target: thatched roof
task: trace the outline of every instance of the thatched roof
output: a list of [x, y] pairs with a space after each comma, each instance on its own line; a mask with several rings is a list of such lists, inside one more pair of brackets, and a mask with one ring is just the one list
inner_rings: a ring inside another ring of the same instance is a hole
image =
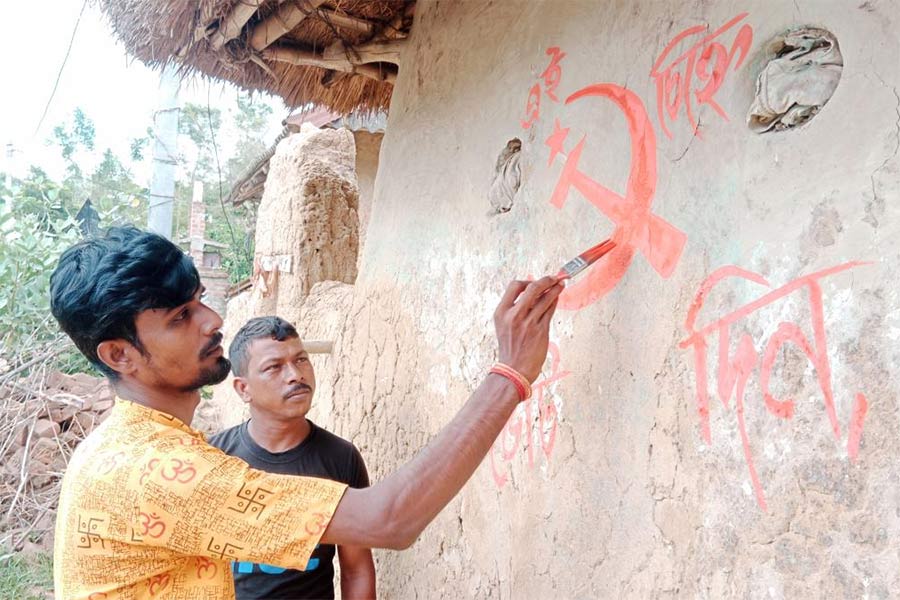
[[198, 72], [214, 78], [228, 80], [245, 89], [266, 91], [280, 96], [292, 107], [314, 103], [344, 115], [354, 111], [371, 111], [388, 108], [396, 74], [399, 54], [412, 22], [414, 2], [403, 0], [101, 0], [100, 4], [115, 32], [130, 53], [151, 67], [159, 67], [174, 61], [184, 73]]

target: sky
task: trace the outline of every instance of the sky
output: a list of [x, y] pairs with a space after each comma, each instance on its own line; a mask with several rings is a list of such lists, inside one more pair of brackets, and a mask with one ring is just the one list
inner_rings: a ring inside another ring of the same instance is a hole
[[[130, 140], [145, 136], [147, 127], [151, 125], [158, 97], [159, 73], [128, 56], [123, 45], [119, 43], [95, 2], [87, 1], [56, 91], [41, 125], [41, 116], [49, 100], [84, 0], [37, 0], [25, 2], [0, 1], [0, 21], [6, 25], [0, 40], [0, 122], [0, 169], [21, 178], [32, 164], [43, 167], [54, 179], [62, 176], [64, 165], [57, 148], [48, 146], [47, 142], [55, 126], [71, 119], [78, 106], [95, 123], [95, 152], [78, 157], [88, 167], [97, 163], [107, 147], [123, 160], [130, 157]], [[230, 84], [216, 83], [211, 85], [199, 79], [183, 82], [179, 98], [182, 103], [187, 101], [205, 105], [209, 94], [211, 107], [226, 110], [234, 106], [238, 89]], [[254, 97], [273, 106], [273, 116], [265, 138], [272, 141], [281, 130], [280, 122], [289, 112], [280, 100], [258, 94]], [[151, 151], [145, 151], [145, 161], [133, 163], [126, 161], [139, 184], [149, 184]], [[226, 157], [229, 141], [227, 137], [219, 142]]]

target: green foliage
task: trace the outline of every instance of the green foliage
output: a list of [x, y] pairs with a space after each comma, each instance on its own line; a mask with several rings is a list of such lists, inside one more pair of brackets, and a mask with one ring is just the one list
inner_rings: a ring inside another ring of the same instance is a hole
[[[233, 155], [226, 161], [224, 171], [226, 182], [225, 188], [230, 189], [241, 175], [255, 163], [269, 148], [262, 138], [273, 109], [267, 104], [254, 100], [253, 96], [241, 94], [237, 98], [233, 118], [238, 137]], [[244, 206], [237, 207], [229, 206], [226, 208], [234, 235], [233, 240], [222, 219], [216, 219], [208, 228], [208, 238], [229, 244], [229, 248], [223, 253], [222, 259], [224, 268], [228, 271], [230, 282], [235, 283], [251, 276], [256, 221], [256, 206]], [[218, 212], [212, 214], [222, 214], [222, 209], [219, 205]]]
[[198, 179], [207, 180], [213, 176], [216, 170], [214, 143], [219, 134], [221, 123], [221, 111], [192, 103], [186, 103], [181, 112], [179, 119], [179, 133], [185, 136], [192, 142], [196, 149], [196, 158], [192, 171], [192, 179]]
[[213, 213], [217, 218], [211, 219], [207, 226], [207, 238], [228, 245], [222, 252], [222, 266], [228, 273], [230, 283], [236, 283], [251, 276], [253, 266], [252, 262], [254, 253], [255, 210], [244, 207], [225, 206], [228, 213], [228, 221], [221, 217], [222, 213], [222, 207], [218, 204]]
[[92, 120], [87, 117], [80, 108], [76, 108], [74, 112], [74, 119], [75, 121], [73, 131], [75, 138], [89, 150], [94, 150], [95, 127]]
[[88, 150], [94, 150], [95, 130], [93, 122], [80, 108], [76, 108], [73, 115], [73, 122], [70, 126], [58, 125], [53, 129], [53, 137], [56, 143], [60, 146], [63, 158], [73, 166], [78, 166], [74, 164], [74, 155], [80, 145]]
[[98, 212], [106, 216], [107, 225], [128, 223], [140, 226], [146, 223], [148, 207], [147, 190], [134, 182], [131, 173], [108, 148], [104, 153], [103, 159], [89, 179], [90, 198]]
[[45, 224], [53, 220], [65, 219], [69, 213], [68, 206], [72, 204], [71, 197], [71, 190], [66, 189], [51, 180], [47, 174], [39, 167], [31, 166], [27, 177], [23, 180], [14, 182], [13, 189], [5, 190], [0, 200], [7, 204], [12, 206], [16, 213], [21, 216], [30, 215], [36, 217], [40, 223]]
[[53, 579], [52, 556], [47, 553], [39, 553], [29, 556], [18, 554], [0, 556], [0, 598], [4, 599], [29, 600], [41, 600], [53, 597]]
[[95, 126], [81, 109], [75, 109], [71, 122], [55, 126], [51, 142], [56, 145], [67, 164], [66, 175], [61, 183], [53, 182], [40, 168], [32, 166], [29, 174], [17, 192], [23, 198], [15, 203], [17, 215], [38, 215], [43, 224], [51, 220], [75, 216], [86, 200], [90, 199], [94, 207], [104, 218], [104, 226], [127, 223], [142, 226], [146, 224], [147, 212], [147, 190], [135, 182], [130, 172], [109, 148], [104, 151], [101, 162], [93, 172], [87, 175], [77, 160], [77, 149], [94, 150]]
[[249, 95], [237, 96], [236, 107], [227, 112], [237, 136], [233, 156], [219, 158], [221, 162], [216, 162], [216, 152], [223, 152], [219, 140], [223, 122], [222, 112], [217, 109], [208, 110], [206, 106], [188, 103], [183, 107], [179, 120], [179, 133], [196, 149], [196, 159], [193, 165], [187, 165], [191, 180], [176, 182], [173, 236], [176, 240], [184, 240], [189, 234], [189, 216], [194, 180], [204, 182], [204, 201], [207, 217], [206, 238], [229, 246], [222, 253], [222, 266], [229, 274], [230, 281], [237, 282], [251, 276], [255, 225], [255, 207], [222, 206], [222, 200], [240, 175], [266, 151], [267, 147], [262, 138], [273, 109], [269, 105], [256, 101]]
[[17, 215], [10, 210], [0, 215], [0, 290], [0, 348], [0, 352], [17, 350], [28, 343], [40, 343], [55, 338], [57, 334], [55, 324], [48, 326], [48, 318], [50, 314], [49, 297], [49, 278], [61, 253], [78, 240], [77, 224], [71, 219], [41, 223], [35, 215]]
[[[123, 223], [147, 226], [148, 190], [136, 183], [124, 162], [109, 149], [105, 150], [97, 167], [91, 170], [84, 166], [85, 153], [95, 150], [96, 126], [83, 110], [77, 108], [68, 120], [54, 128], [50, 141], [66, 162], [66, 175], [57, 182], [35, 165], [25, 178], [8, 184], [0, 177], [0, 323], [0, 343], [3, 349], [17, 348], [22, 343], [51, 343], [60, 334], [49, 312], [48, 279], [61, 252], [78, 239], [80, 233], [74, 217], [88, 198], [101, 217], [100, 228]], [[222, 206], [222, 199], [236, 180], [268, 148], [262, 137], [272, 113], [271, 107], [246, 95], [239, 95], [234, 108], [227, 111], [228, 131], [236, 132], [234, 151], [217, 162], [216, 152], [223, 151], [218, 139], [223, 128], [223, 111], [188, 102], [180, 113], [179, 128], [183, 141], [194, 146], [196, 159], [187, 166], [188, 179], [176, 182], [173, 236], [176, 242], [187, 237], [193, 181], [204, 181], [207, 222], [206, 238], [228, 245], [222, 252], [222, 263], [233, 283], [251, 276], [255, 225], [255, 207]], [[131, 160], [142, 160], [153, 138], [153, 131], [148, 127], [147, 136], [130, 141]], [[73, 350], [65, 352], [61, 360], [66, 370], [89, 370], [87, 363]]]
[[154, 137], [154, 132], [151, 126], [146, 129], [146, 136], [144, 137], [132, 139], [130, 145], [130, 156], [133, 161], [142, 161], [144, 157], [143, 153], [151, 141]]
[[173, 238], [176, 242], [186, 238], [189, 233], [190, 213], [192, 197], [192, 186], [190, 182], [180, 180], [176, 180], [175, 184], [173, 214]]
[[[67, 372], [89, 371], [93, 368], [77, 351], [67, 338], [61, 338], [60, 332], [50, 313], [49, 294], [49, 280], [61, 253], [80, 239], [81, 230], [64, 198], [65, 188], [49, 179], [40, 169], [33, 167], [27, 179], [13, 182], [12, 188], [4, 186], [0, 195], [0, 358], [11, 364], [17, 362], [15, 356], [30, 358], [29, 354], [39, 355], [51, 350], [59, 350], [54, 366]], [[109, 226], [116, 213], [112, 211], [100, 215], [102, 225]], [[104, 168], [107, 172], [116, 168], [115, 161], [109, 160]]]
[[263, 135], [272, 112], [271, 106], [258, 102], [254, 103], [251, 95], [239, 95], [236, 102], [237, 106], [234, 112], [234, 123], [238, 133], [238, 138], [234, 155], [227, 160], [226, 167], [229, 185], [233, 185], [236, 181], [268, 148], [263, 139]]
[[254, 104], [252, 96], [240, 94], [237, 98], [237, 111], [235, 115], [235, 124], [238, 130], [253, 135], [257, 135], [265, 129], [267, 121], [272, 116], [272, 108], [268, 105], [258, 102]]

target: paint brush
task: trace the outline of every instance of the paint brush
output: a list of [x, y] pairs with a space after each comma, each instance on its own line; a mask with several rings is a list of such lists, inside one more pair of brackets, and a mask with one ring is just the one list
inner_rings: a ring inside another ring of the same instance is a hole
[[616, 245], [610, 238], [587, 250], [565, 264], [560, 270], [556, 277], [561, 280], [571, 279], [601, 258], [613, 249]]

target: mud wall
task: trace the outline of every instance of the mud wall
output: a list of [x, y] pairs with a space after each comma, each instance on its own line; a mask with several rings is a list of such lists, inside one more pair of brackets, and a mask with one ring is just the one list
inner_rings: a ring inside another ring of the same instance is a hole
[[[421, 2], [396, 84], [358, 279], [329, 373], [334, 395], [320, 422], [358, 443], [376, 480], [410, 458], [456, 411], [496, 357], [490, 316], [507, 280], [553, 272], [579, 252], [613, 234], [620, 244], [616, 252], [575, 281], [553, 325], [551, 354], [533, 401], [520, 407], [475, 477], [410, 551], [377, 553], [382, 597], [568, 598], [573, 597], [887, 597], [900, 586], [900, 477], [896, 363], [900, 362], [897, 285], [900, 112], [900, 5], [896, 1], [796, 2]], [[803, 27], [825, 29], [839, 43], [840, 63], [827, 55], [828, 41], [807, 36], [808, 48], [784, 44], [785, 34]], [[802, 65], [806, 55], [819, 55], [799, 72], [798, 86], [778, 80], [792, 65], [768, 66], [783, 57]], [[747, 126], [753, 103], [773, 113], [786, 109], [769, 128]], [[506, 193], [509, 206], [491, 200]]]

